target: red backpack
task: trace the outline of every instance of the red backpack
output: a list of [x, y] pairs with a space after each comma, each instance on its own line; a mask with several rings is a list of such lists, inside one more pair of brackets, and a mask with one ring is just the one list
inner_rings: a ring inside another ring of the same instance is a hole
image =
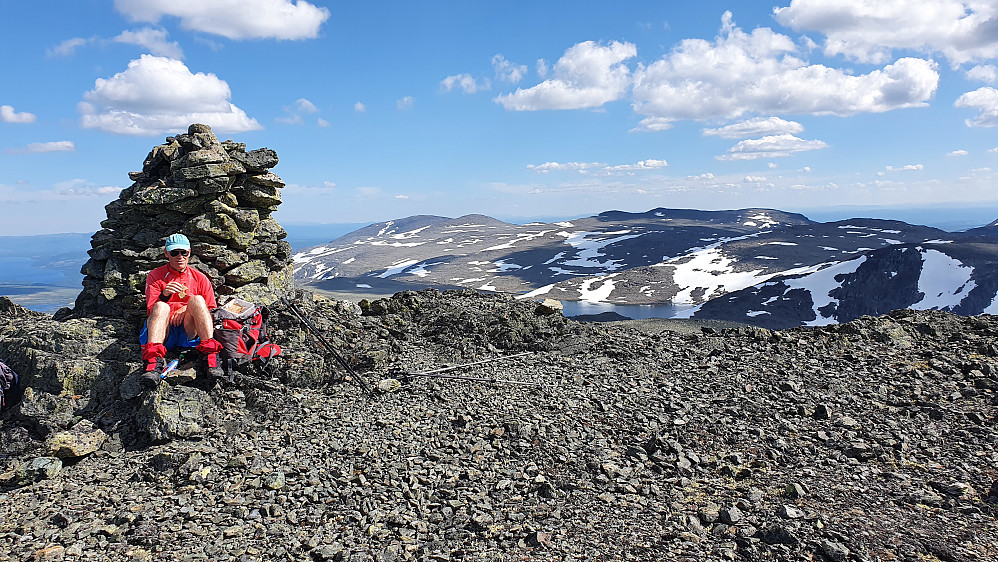
[[241, 299], [234, 298], [212, 312], [215, 325], [214, 338], [224, 347], [220, 354], [221, 365], [232, 380], [234, 370], [243, 370], [247, 367], [253, 366], [265, 370], [270, 361], [281, 353], [281, 347], [269, 340], [266, 323], [270, 313], [265, 306], [257, 305]]

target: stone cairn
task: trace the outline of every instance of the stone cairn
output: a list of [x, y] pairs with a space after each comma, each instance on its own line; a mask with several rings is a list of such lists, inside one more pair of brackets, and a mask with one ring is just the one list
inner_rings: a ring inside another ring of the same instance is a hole
[[106, 206], [107, 219], [101, 222], [102, 229], [92, 236], [89, 261], [82, 268], [84, 288], [76, 300], [74, 310], [63, 315], [115, 317], [138, 321], [145, 318], [144, 285], [147, 272], [166, 263], [162, 248], [166, 237], [177, 232], [187, 235], [192, 245], [191, 265], [209, 277], [221, 302], [229, 295], [268, 305], [294, 289], [291, 247], [284, 239], [287, 233], [272, 216], [281, 201], [282, 180], [268, 170], [278, 163], [276, 151], [266, 148], [246, 152], [245, 142], [219, 141], [208, 125], [192, 124], [187, 133], [167, 138], [165, 144], [154, 147], [143, 163], [142, 171], [128, 173], [134, 183], [121, 191], [119, 198]]

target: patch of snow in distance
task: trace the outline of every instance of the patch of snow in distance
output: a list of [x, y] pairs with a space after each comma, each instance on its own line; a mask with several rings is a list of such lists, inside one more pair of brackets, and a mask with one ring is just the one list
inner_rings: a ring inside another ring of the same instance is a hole
[[925, 295], [921, 300], [913, 304], [911, 308], [922, 310], [932, 309], [943, 310], [953, 310], [977, 284], [970, 278], [974, 270], [973, 267], [963, 265], [963, 263], [937, 250], [930, 249], [921, 251], [923, 261], [917, 289]]
[[383, 273], [376, 277], [382, 278], [386, 278], [398, 274], [402, 272], [407, 268], [419, 262], [419, 260], [403, 260], [405, 261], [398, 262], [394, 264], [390, 267]]

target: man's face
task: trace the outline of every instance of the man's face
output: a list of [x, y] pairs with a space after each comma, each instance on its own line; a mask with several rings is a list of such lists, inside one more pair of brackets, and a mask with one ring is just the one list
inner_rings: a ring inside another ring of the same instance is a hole
[[163, 251], [169, 262], [170, 266], [174, 269], [181, 272], [185, 270], [188, 264], [189, 250], [181, 248], [170, 251]]

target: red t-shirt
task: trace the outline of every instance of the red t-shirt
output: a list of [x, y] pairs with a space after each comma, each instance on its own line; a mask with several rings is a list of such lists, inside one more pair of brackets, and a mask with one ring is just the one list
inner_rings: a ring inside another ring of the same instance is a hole
[[202, 295], [209, 310], [217, 308], [214, 291], [212, 286], [206, 275], [189, 266], [181, 274], [167, 264], [150, 271], [147, 276], [145, 291], [148, 316], [156, 302], [160, 300], [160, 296], [167, 283], [176, 280], [188, 288], [185, 298], [181, 299], [179, 293], [173, 293], [167, 302], [171, 310], [171, 314], [186, 304], [193, 295]]

